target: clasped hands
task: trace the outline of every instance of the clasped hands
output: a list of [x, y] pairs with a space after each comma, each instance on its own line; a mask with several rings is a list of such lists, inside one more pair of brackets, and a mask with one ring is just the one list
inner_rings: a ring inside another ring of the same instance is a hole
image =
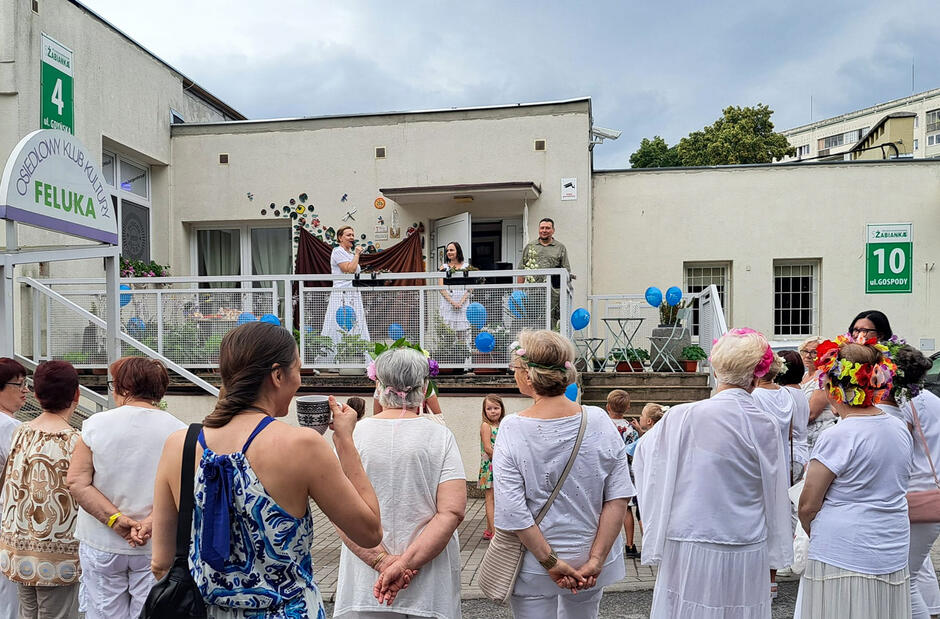
[[128, 542], [129, 546], [134, 547], [145, 545], [152, 535], [152, 517], [148, 517], [140, 521], [135, 520], [124, 515], [119, 515], [111, 529]]
[[581, 590], [589, 589], [596, 585], [597, 579], [603, 568], [603, 559], [592, 557], [577, 569], [561, 559], [548, 571], [549, 576], [560, 588], [569, 590], [574, 594]]
[[379, 576], [373, 587], [373, 594], [380, 604], [391, 605], [399, 592], [407, 588], [412, 580], [417, 574], [419, 570], [409, 568], [404, 564], [401, 555], [386, 555], [374, 568], [379, 572]]

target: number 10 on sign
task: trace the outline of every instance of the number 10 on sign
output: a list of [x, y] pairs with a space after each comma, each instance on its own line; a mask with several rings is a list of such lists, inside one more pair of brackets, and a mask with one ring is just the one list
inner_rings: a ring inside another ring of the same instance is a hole
[[866, 293], [912, 293], [912, 224], [869, 224], [867, 228], [866, 261]]

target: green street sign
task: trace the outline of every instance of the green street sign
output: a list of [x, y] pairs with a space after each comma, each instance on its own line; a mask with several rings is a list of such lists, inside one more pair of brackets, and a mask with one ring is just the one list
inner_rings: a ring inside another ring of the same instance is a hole
[[73, 52], [44, 33], [41, 36], [41, 112], [40, 129], [58, 129], [74, 135], [74, 95]]
[[912, 223], [895, 223], [893, 224], [867, 224], [866, 260], [866, 294], [912, 293], [912, 268], [913, 260]]

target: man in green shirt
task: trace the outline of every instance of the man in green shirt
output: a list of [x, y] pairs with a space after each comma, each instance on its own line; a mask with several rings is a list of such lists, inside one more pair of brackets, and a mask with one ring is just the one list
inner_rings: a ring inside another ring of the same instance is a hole
[[[527, 244], [523, 250], [519, 269], [535, 269], [564, 268], [570, 272], [570, 264], [565, 246], [561, 243], [554, 239], [554, 221], [549, 218], [542, 218], [539, 223], [538, 240]], [[560, 276], [552, 276], [551, 300], [552, 326], [556, 326], [560, 318]]]

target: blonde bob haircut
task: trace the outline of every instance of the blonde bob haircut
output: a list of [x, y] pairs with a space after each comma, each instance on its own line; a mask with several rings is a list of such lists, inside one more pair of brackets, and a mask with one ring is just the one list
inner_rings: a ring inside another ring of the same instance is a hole
[[[535, 392], [542, 396], [557, 396], [563, 394], [568, 386], [577, 381], [577, 373], [574, 367], [575, 350], [570, 340], [553, 331], [547, 330], [526, 330], [519, 333], [518, 341], [525, 354], [520, 360]], [[534, 367], [525, 363], [529, 362], [548, 367]]]
[[755, 378], [755, 370], [764, 357], [768, 347], [768, 343], [766, 339], [761, 333], [750, 330], [739, 330], [735, 329], [720, 337], [711, 349], [710, 362], [714, 370], [717, 382], [747, 388], [753, 385]]

